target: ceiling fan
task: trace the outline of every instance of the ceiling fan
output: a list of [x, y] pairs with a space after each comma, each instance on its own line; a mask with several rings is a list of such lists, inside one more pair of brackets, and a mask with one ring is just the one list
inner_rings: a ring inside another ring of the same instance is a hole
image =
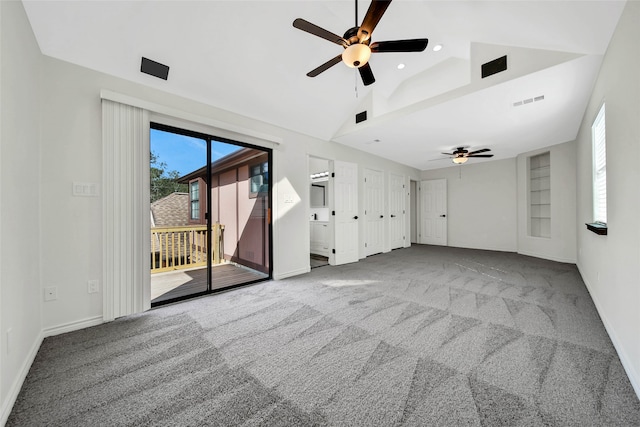
[[479, 154], [491, 151], [490, 149], [486, 148], [481, 149], [470, 152], [463, 147], [458, 147], [451, 153], [441, 153], [448, 156], [452, 159], [453, 163], [460, 164], [466, 163], [469, 158], [488, 158], [493, 157], [493, 154]]
[[307, 76], [314, 77], [342, 61], [351, 68], [358, 68], [360, 75], [365, 86], [375, 83], [375, 79], [368, 61], [372, 53], [407, 52], [420, 52], [425, 50], [428, 43], [427, 38], [375, 42], [371, 43], [371, 36], [375, 28], [390, 4], [391, 0], [380, 1], [372, 0], [368, 10], [360, 26], [358, 26], [358, 1], [355, 0], [355, 26], [347, 30], [342, 37], [300, 18], [295, 19], [292, 23], [294, 27], [327, 40], [343, 47], [343, 52], [308, 73]]

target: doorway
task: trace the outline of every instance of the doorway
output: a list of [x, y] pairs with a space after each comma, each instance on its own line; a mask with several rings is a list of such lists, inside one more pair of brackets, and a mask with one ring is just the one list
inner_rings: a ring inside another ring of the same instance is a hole
[[331, 232], [332, 228], [330, 218], [330, 160], [310, 156], [308, 161], [310, 186], [309, 189], [309, 197], [310, 255], [310, 267], [311, 269], [329, 265], [329, 258], [331, 254]]
[[151, 231], [151, 305], [155, 306], [210, 293], [219, 290], [270, 279], [272, 270], [271, 216], [271, 187], [269, 177], [271, 166], [271, 150], [213, 136], [151, 122], [150, 145]]

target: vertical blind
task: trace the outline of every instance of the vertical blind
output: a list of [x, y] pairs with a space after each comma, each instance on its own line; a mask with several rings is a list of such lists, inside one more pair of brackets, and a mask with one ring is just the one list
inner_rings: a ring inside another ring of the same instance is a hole
[[149, 136], [147, 112], [139, 108], [103, 99], [102, 104], [103, 132], [103, 282], [103, 320], [109, 321], [122, 316], [150, 309], [150, 239], [149, 176]]
[[593, 196], [594, 222], [607, 223], [607, 201], [606, 168], [606, 137], [605, 114], [605, 105], [603, 104], [592, 126], [593, 152]]

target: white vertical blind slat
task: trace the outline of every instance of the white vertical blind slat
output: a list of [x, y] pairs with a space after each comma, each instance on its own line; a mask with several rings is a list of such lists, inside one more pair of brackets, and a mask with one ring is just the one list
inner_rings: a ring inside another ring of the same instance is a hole
[[103, 119], [103, 265], [103, 317], [106, 322], [122, 316], [143, 311], [150, 308], [150, 292], [149, 279], [150, 263], [148, 171], [149, 154], [148, 121], [146, 110], [103, 99], [102, 103]]

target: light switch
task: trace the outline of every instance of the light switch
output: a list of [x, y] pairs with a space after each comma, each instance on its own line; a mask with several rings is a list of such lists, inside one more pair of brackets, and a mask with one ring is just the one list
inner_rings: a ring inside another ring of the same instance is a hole
[[99, 192], [98, 185], [97, 183], [93, 183], [73, 182], [73, 196], [86, 197], [99, 197]]

